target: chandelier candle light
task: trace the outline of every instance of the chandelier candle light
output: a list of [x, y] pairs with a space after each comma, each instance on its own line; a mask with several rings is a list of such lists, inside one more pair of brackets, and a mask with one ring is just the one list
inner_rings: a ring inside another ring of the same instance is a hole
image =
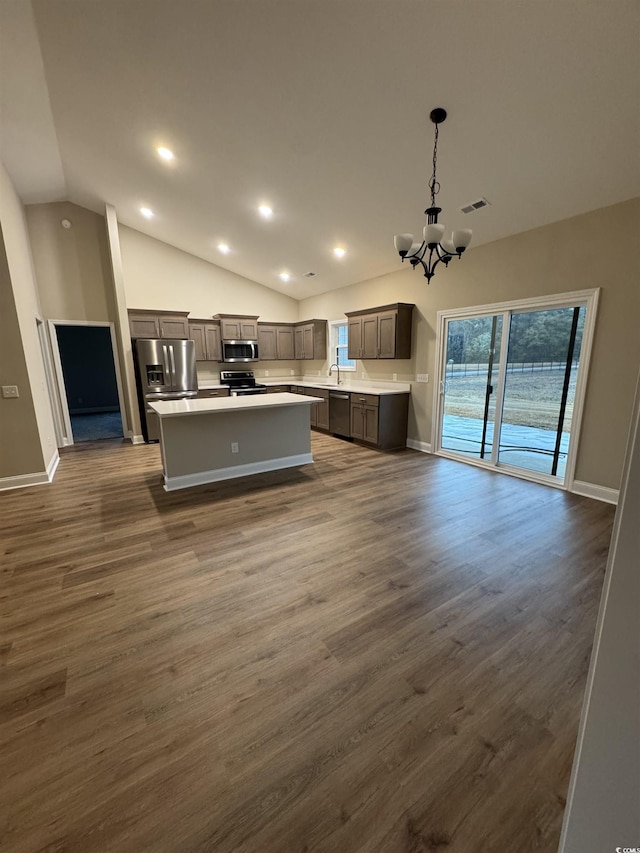
[[471, 241], [472, 231], [469, 229], [461, 229], [453, 232], [450, 238], [443, 238], [445, 225], [437, 222], [442, 209], [435, 204], [435, 199], [441, 187], [436, 178], [437, 147], [438, 143], [439, 125], [445, 121], [447, 114], [443, 108], [434, 108], [429, 116], [435, 127], [435, 133], [433, 153], [433, 172], [429, 184], [431, 196], [431, 206], [426, 209], [427, 223], [424, 227], [422, 243], [414, 242], [413, 234], [407, 233], [396, 235], [394, 239], [395, 247], [403, 261], [408, 259], [414, 269], [420, 263], [429, 284], [437, 266], [441, 262], [447, 267], [455, 254], [459, 259]]

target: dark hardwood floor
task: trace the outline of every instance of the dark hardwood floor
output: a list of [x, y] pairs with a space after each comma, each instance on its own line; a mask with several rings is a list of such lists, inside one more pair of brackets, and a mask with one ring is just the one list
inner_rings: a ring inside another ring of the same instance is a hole
[[613, 517], [612, 506], [411, 450], [383, 454], [315, 433], [313, 466], [166, 494], [161, 488], [159, 447], [100, 442], [65, 451], [53, 485], [0, 493], [1, 578], [0, 605], [0, 849], [9, 853], [77, 851], [259, 853], [523, 853], [557, 849]]

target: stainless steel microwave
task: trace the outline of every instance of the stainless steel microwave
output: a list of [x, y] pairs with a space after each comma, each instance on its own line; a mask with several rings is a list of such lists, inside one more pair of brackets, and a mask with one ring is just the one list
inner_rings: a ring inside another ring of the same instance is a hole
[[258, 342], [254, 340], [222, 340], [222, 350], [223, 362], [233, 362], [231, 363], [256, 361], [259, 359], [258, 350]]

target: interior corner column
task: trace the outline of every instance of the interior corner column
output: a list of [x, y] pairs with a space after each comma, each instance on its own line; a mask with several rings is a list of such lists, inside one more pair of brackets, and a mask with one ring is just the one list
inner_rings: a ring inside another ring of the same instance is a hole
[[105, 217], [107, 229], [107, 237], [111, 262], [113, 289], [116, 308], [116, 331], [122, 374], [129, 436], [134, 443], [142, 440], [142, 433], [137, 398], [134, 363], [129, 328], [123, 270], [116, 211], [113, 205], [105, 204]]

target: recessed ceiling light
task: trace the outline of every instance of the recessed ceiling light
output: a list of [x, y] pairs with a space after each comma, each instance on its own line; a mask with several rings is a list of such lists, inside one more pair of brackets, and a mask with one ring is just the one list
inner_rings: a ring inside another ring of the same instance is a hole
[[333, 249], [333, 250], [334, 255], [339, 258], [343, 257], [346, 253], [346, 249], [342, 247], [338, 246]]
[[140, 208], [140, 213], [145, 217], [149, 219], [153, 217], [154, 215], [153, 211], [148, 208], [144, 207]]
[[272, 217], [273, 211], [271, 207], [265, 204], [261, 204], [258, 209], [261, 216], [268, 219]]
[[286, 272], [282, 272], [279, 276], [283, 282], [288, 282], [290, 279], [290, 274]]
[[172, 151], [165, 147], [161, 146], [156, 148], [157, 154], [163, 159], [167, 161], [174, 159], [174, 155]]
[[230, 247], [225, 243], [219, 243], [217, 247], [220, 252], [224, 254], [228, 254], [230, 251]]

